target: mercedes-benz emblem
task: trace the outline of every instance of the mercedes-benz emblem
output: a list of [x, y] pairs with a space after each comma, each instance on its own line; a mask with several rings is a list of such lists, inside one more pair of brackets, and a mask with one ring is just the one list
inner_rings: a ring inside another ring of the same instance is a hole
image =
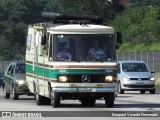
[[91, 82], [90, 81], [90, 76], [88, 75], [83, 75], [82, 78], [82, 82], [87, 83]]

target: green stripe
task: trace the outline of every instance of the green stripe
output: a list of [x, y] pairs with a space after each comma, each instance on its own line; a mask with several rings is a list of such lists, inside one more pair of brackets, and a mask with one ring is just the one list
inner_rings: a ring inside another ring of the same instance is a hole
[[[58, 75], [70, 75], [68, 74], [72, 75], [70, 74], [75, 75], [89, 74], [96, 75], [103, 75], [107, 74], [106, 69], [66, 69], [65, 72], [63, 68], [63, 70], [59, 69], [55, 69], [51, 68], [53, 69], [46, 68], [40, 67], [42, 66], [37, 66], [37, 68], [35, 72], [35, 74], [37, 74], [39, 76], [43, 76], [43, 68], [44, 70], [44, 77], [49, 78], [56, 79]], [[26, 72], [32, 74], [33, 74], [32, 65], [28, 64], [26, 64]], [[114, 68], [113, 73], [115, 77], [117, 76], [117, 72]]]

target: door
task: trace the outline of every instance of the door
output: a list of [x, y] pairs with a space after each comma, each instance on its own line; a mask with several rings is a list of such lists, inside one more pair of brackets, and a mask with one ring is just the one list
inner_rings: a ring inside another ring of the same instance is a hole
[[14, 69], [15, 65], [13, 64], [9, 65], [9, 66], [5, 74], [6, 74], [5, 77], [5, 82], [6, 90], [9, 92], [13, 91], [12, 90], [12, 86], [15, 75], [14, 77]]

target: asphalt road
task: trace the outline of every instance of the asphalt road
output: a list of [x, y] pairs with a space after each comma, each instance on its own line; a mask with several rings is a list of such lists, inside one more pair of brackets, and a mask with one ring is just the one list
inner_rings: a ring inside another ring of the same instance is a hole
[[[3, 92], [1, 88], [0, 91], [0, 110], [1, 112], [8, 111], [8, 112], [13, 111], [17, 111], [21, 113], [22, 111], [25, 112], [35, 111], [38, 115], [40, 115], [36, 112], [47, 111], [45, 117], [46, 116], [51, 114], [49, 113], [52, 112], [52, 117], [54, 112], [54, 114], [58, 115], [55, 117], [59, 117], [56, 119], [60, 119], [60, 116], [64, 116], [61, 118], [68, 120], [69, 120], [69, 117], [82, 119], [82, 117], [87, 119], [88, 118], [96, 119], [95, 117], [99, 117], [98, 118], [98, 119], [102, 119], [108, 115], [106, 114], [112, 115], [111, 119], [117, 120], [115, 119], [122, 119], [118, 117], [113, 117], [114, 115], [118, 115], [116, 111], [120, 112], [120, 116], [121, 115], [127, 114], [125, 112], [132, 112], [141, 113], [141, 111], [150, 111], [155, 112], [160, 110], [160, 92], [158, 91], [154, 94], [149, 94], [148, 92], [145, 94], [141, 94], [138, 92], [125, 92], [125, 94], [119, 94], [117, 98], [115, 100], [115, 104], [113, 108], [106, 108], [104, 102], [104, 100], [98, 100], [96, 101], [96, 105], [93, 107], [82, 107], [80, 102], [76, 100], [66, 100], [61, 102], [62, 104], [60, 108], [54, 108], [50, 105], [45, 105], [37, 106], [34, 99], [33, 100], [33, 96], [28, 96], [22, 95], [19, 100], [6, 99], [3, 96]], [[133, 117], [129, 116], [129, 119], [133, 119]], [[9, 118], [5, 117], [5, 119], [9, 119], [10, 120]], [[124, 114], [122, 114], [122, 113], [124, 110]], [[100, 118], [99, 116], [103, 115]], [[49, 117], [48, 119], [52, 118], [48, 116]], [[160, 112], [159, 112], [159, 114], [160, 116]], [[111, 117], [106, 117], [109, 118]], [[136, 119], [137, 120], [137, 116]]]

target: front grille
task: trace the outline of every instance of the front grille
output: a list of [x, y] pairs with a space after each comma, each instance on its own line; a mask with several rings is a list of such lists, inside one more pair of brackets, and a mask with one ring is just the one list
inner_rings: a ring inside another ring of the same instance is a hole
[[[90, 80], [89, 80], [89, 83], [104, 83], [105, 81], [105, 75], [86, 75], [89, 76]], [[82, 79], [82, 76], [84, 75], [68, 75], [67, 78], [68, 78], [67, 82], [72, 83], [88, 83], [88, 82], [84, 82]]]
[[125, 87], [132, 88], [153, 88], [155, 86], [153, 85], [124, 85]]
[[150, 80], [150, 78], [130, 78], [130, 80]]

